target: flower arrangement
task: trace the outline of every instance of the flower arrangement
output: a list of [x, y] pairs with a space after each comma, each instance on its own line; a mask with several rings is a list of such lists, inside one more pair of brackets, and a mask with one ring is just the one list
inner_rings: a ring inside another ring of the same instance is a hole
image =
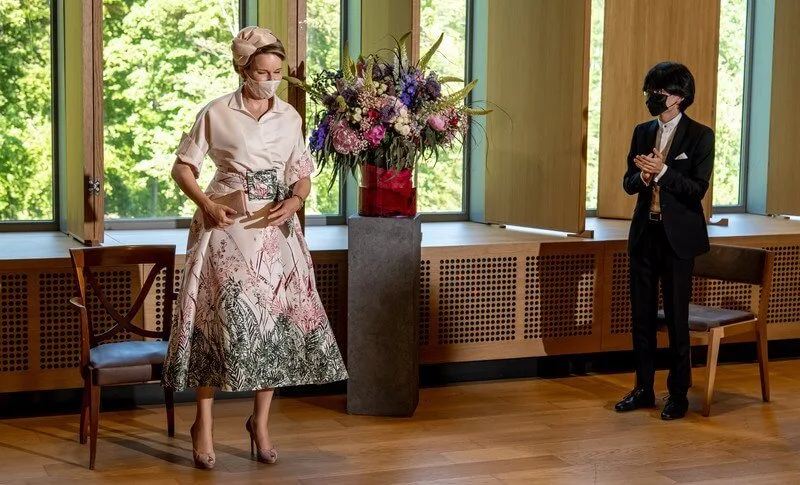
[[474, 80], [460, 89], [446, 95], [442, 87], [443, 83], [464, 82], [459, 78], [441, 77], [426, 67], [443, 40], [443, 34], [415, 65], [409, 62], [405, 46], [409, 33], [395, 43], [391, 61], [384, 61], [373, 54], [355, 61], [348, 56], [346, 46], [341, 70], [323, 70], [308, 83], [289, 77], [289, 82], [305, 90], [322, 109], [316, 114], [316, 125], [309, 140], [312, 153], [320, 168], [332, 163], [335, 178], [349, 171], [355, 175], [358, 167], [362, 168], [362, 189], [367, 181], [377, 182], [377, 189], [396, 190], [413, 189], [413, 169], [420, 160], [433, 158], [438, 159], [439, 150], [456, 142], [463, 144], [471, 115], [488, 114], [487, 110], [472, 109], [464, 104], [464, 100], [478, 81]]

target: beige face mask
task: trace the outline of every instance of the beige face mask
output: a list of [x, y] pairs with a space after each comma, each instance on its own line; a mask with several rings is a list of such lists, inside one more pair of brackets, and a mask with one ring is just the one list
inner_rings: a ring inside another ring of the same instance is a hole
[[248, 76], [247, 75], [245, 82], [249, 92], [251, 95], [258, 99], [267, 99], [272, 98], [275, 94], [281, 81], [279, 80], [275, 80], [257, 81]]

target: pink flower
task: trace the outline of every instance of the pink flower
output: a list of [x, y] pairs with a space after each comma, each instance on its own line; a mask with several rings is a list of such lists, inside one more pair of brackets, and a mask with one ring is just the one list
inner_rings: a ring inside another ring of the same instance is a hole
[[357, 133], [348, 126], [346, 122], [340, 121], [333, 126], [331, 133], [333, 146], [336, 151], [342, 154], [351, 154], [357, 150], [359, 140]]
[[428, 125], [434, 130], [438, 132], [441, 132], [445, 130], [447, 122], [443, 116], [437, 115], [431, 115], [427, 120]]
[[380, 144], [383, 139], [385, 135], [385, 129], [383, 125], [375, 125], [366, 132], [365, 137], [369, 142], [372, 147], [376, 147]]

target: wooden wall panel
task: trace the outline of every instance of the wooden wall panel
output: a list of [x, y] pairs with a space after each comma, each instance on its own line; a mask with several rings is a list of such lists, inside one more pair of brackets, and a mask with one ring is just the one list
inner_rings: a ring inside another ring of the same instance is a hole
[[489, 146], [485, 176], [485, 217], [487, 221], [579, 233], [585, 228], [586, 137], [587, 133], [588, 83], [589, 2], [584, 0], [553, 1], [549, 0], [495, 0], [489, 3], [487, 60], [487, 106], [496, 110], [485, 119]]
[[797, 81], [800, 77], [800, 64], [798, 64], [798, 52], [800, 52], [800, 29], [796, 26], [800, 20], [800, 2], [793, 0], [775, 0], [775, 15], [770, 126], [767, 195], [767, 213], [800, 215], [800, 158], [797, 154], [797, 143], [800, 132], [797, 122], [797, 114], [800, 110], [800, 95], [798, 91]]
[[[719, 0], [674, 0], [656, 3], [633, 0], [606, 0], [605, 7], [604, 52], [602, 80], [598, 198], [598, 217], [630, 219], [636, 198], [627, 195], [622, 188], [622, 179], [626, 169], [626, 160], [634, 127], [651, 118], [645, 106], [641, 88], [645, 74], [656, 63], [669, 60], [685, 64], [694, 75], [696, 84], [696, 99], [686, 113], [697, 121], [713, 128], [715, 123], [718, 51], [719, 47]], [[711, 215], [711, 188], [703, 203], [707, 216]]]
[[391, 55], [388, 51], [378, 52], [382, 49], [392, 49], [396, 46], [394, 38], [398, 39], [408, 32], [413, 32], [408, 46], [412, 61], [419, 59], [419, 0], [361, 0], [361, 51], [363, 55], [377, 54], [384, 58]]

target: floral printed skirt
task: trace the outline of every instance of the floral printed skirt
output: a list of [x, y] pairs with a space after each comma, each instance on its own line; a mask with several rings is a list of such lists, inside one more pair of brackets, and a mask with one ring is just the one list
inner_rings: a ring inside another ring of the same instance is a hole
[[242, 391], [339, 381], [347, 378], [345, 367], [316, 288], [311, 258], [296, 217], [293, 232], [281, 227], [249, 224], [240, 219], [227, 228], [206, 230], [203, 226], [202, 217], [198, 210], [191, 224], [184, 275], [176, 308], [164, 370], [163, 385], [180, 391], [188, 387], [212, 386], [225, 391]]

